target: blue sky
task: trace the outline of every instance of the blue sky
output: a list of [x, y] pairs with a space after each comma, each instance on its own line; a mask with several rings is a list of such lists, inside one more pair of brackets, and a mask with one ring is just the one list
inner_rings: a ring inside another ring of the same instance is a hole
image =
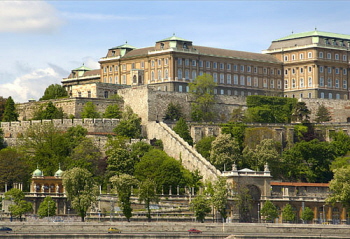
[[193, 41], [193, 45], [200, 45], [244, 51], [259, 52], [268, 48], [272, 40], [277, 39], [295, 33], [317, 30], [344, 34], [350, 34], [350, 20], [347, 12], [350, 7], [350, 1], [165, 1], [60, 1], [12, 1], [0, 0], [0, 96], [6, 97], [12, 96], [16, 102], [25, 102], [29, 99], [39, 99], [50, 84], [60, 83], [61, 79], [68, 76], [71, 70], [84, 64], [92, 68], [98, 68], [98, 60], [106, 54], [108, 49], [126, 43], [138, 47], [152, 46], [157, 41], [174, 35]]

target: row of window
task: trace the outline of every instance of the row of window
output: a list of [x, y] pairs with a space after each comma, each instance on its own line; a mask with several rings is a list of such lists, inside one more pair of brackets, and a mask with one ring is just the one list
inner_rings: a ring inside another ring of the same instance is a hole
[[[339, 60], [341, 56], [343, 61], [347, 61], [347, 55], [345, 54], [341, 54], [343, 55], [336, 53], [329, 53], [329, 52], [324, 55], [324, 52], [319, 52], [318, 57], [322, 59], [324, 58], [327, 59], [332, 60], [330, 59]], [[302, 60], [306, 59], [304, 55], [304, 53], [299, 53], [299, 57], [297, 60], [297, 55], [295, 54], [288, 55], [284, 55], [284, 61], [289, 61], [290, 58], [292, 62], [293, 61], [298, 60]], [[309, 59], [313, 57], [312, 51], [307, 53], [307, 58]], [[334, 57], [333, 56], [334, 54]]]
[[[312, 81], [312, 77], [309, 77], [307, 82], [304, 81], [304, 78], [300, 78], [299, 81], [299, 88], [309, 87], [313, 87]], [[323, 77], [320, 77], [319, 82], [319, 86], [322, 87], [332, 88], [333, 86], [333, 80], [330, 78], [327, 79], [327, 83], [325, 86], [325, 82]], [[334, 83], [334, 88], [340, 89], [340, 80], [338, 79], [336, 79]], [[296, 82], [297, 83], [296, 79], [292, 79], [291, 84], [291, 88], [296, 88], [297, 86]], [[287, 79], [283, 82], [285, 82], [284, 88], [287, 89], [289, 88], [289, 80]], [[343, 89], [347, 89], [347, 80], [343, 80], [342, 83], [343, 83], [342, 86]]]
[[[168, 58], [166, 58], [164, 59], [152, 60], [151, 63], [151, 67], [155, 67], [156, 61], [158, 65], [158, 66], [162, 66], [162, 62], [164, 61], [164, 65], [167, 66], [169, 62]], [[119, 65], [113, 65], [109, 66], [104, 66], [103, 70], [106, 74], [109, 69], [109, 72], [113, 72], [113, 69], [116, 72], [118, 72], [119, 68]], [[126, 71], [127, 69], [126, 63], [121, 65], [123, 71]], [[140, 63], [140, 67], [143, 68], [145, 67], [144, 62], [145, 61], [141, 61]], [[135, 69], [136, 67], [136, 63], [132, 63], [131, 65], [131, 69]]]
[[[320, 93], [320, 98], [325, 98], [327, 95], [327, 93], [321, 92]], [[328, 99], [333, 99], [333, 93], [328, 93]], [[342, 96], [338, 93], [336, 94], [335, 95], [335, 99], [340, 99], [341, 97]], [[307, 95], [308, 98], [312, 98], [312, 94], [310, 91]], [[300, 93], [299, 98], [303, 98], [306, 96], [302, 93]], [[345, 100], [347, 99], [347, 95], [345, 93], [343, 96], [344, 101]], [[293, 93], [292, 97], [294, 98], [296, 97]], [[288, 97], [286, 94], [285, 97]]]
[[[322, 66], [320, 66], [319, 69], [320, 73], [324, 73], [325, 71], [324, 67], [325, 68], [326, 68], [328, 73], [332, 73], [332, 69], [333, 69], [332, 67]], [[346, 68], [342, 69], [338, 68], [334, 68], [335, 75], [336, 74], [340, 74], [341, 70], [343, 73], [343, 75], [347, 75], [347, 70]]]
[[[227, 95], [244, 96], [249, 96], [253, 94], [253, 93], [249, 91], [248, 92], [236, 90], [226, 89], [214, 89], [214, 94], [218, 95]], [[186, 86], [179, 85], [178, 90], [180, 92], [189, 92], [189, 88], [190, 87]], [[255, 92], [254, 94], [256, 95], [259, 93]]]

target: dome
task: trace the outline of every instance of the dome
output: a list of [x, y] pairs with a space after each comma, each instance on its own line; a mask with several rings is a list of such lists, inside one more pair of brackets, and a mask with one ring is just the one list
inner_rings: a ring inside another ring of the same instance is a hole
[[54, 175], [56, 177], [62, 177], [63, 171], [60, 169], [57, 171], [56, 172]]
[[33, 173], [32, 176], [35, 177], [42, 177], [43, 176], [43, 172], [37, 168]]

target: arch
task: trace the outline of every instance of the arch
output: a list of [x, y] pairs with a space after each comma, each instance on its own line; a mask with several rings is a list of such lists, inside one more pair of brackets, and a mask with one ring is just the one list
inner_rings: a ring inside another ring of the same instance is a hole
[[136, 84], [137, 82], [137, 76], [135, 75], [133, 75], [133, 83]]

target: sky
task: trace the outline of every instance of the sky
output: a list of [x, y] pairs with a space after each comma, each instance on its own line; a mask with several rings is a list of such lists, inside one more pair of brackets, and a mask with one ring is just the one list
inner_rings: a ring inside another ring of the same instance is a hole
[[142, 1], [102, 1], [64, 0], [56, 1], [24, 0], [20, 1], [8, 0], [0, 0], [0, 95], [6, 98], [10, 96], [18, 103], [26, 102], [30, 99], [38, 100], [43, 95], [46, 88], [52, 84], [61, 84], [62, 79], [68, 77], [71, 70], [84, 65], [93, 69], [99, 69], [98, 59], [106, 56], [108, 49], [126, 43], [135, 47], [145, 47], [154, 46], [156, 41], [164, 39], [173, 35], [192, 41], [194, 45], [198, 45], [259, 53], [269, 47], [272, 41], [295, 33], [306, 32], [316, 30], [350, 35], [350, 19], [347, 12], [350, 7], [350, 1], [310, 1], [306, 0], [292, 1], [283, 0], [267, 1], [234, 1], [176, 1]]

